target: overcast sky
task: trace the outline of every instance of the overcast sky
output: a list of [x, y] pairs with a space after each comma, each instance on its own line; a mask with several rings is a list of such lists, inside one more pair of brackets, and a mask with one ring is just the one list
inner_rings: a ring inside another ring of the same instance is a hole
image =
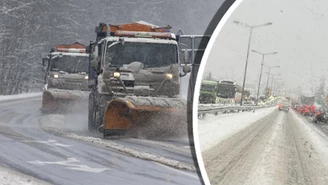
[[[288, 88], [295, 88], [300, 86], [307, 91], [313, 83], [313, 80], [318, 80], [323, 75], [328, 79], [328, 14], [324, 15], [328, 10], [328, 0], [322, 0], [244, 0], [236, 10], [232, 14], [222, 29], [216, 42], [212, 49], [206, 65], [204, 75], [211, 71], [213, 76], [234, 78], [242, 83], [243, 76], [246, 57], [249, 29], [241, 25], [238, 25], [232, 22], [236, 20], [252, 25], [257, 25], [269, 22], [274, 23], [270, 26], [257, 28], [254, 29], [251, 44], [251, 48], [262, 53], [279, 52], [277, 55], [266, 56], [264, 61], [265, 65], [280, 65], [281, 69], [271, 69], [272, 73], [281, 73], [281, 77]], [[260, 71], [261, 55], [250, 52], [246, 83], [258, 83], [258, 78]], [[262, 86], [266, 86], [267, 74], [268, 68], [264, 67], [262, 79]]]

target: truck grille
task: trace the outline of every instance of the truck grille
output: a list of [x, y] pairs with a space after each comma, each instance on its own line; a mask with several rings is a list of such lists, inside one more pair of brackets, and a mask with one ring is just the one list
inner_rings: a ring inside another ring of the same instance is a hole
[[[134, 81], [130, 81], [124, 80], [126, 81], [123, 81], [124, 86], [127, 87], [134, 87]], [[118, 80], [114, 79], [110, 80], [110, 85], [113, 86], [121, 86], [120, 82]]]
[[81, 83], [83, 82], [77, 83], [70, 83], [66, 81], [65, 83], [62, 83], [62, 85], [59, 85], [60, 90], [61, 89], [76, 90], [88, 91], [89, 89], [86, 83]]

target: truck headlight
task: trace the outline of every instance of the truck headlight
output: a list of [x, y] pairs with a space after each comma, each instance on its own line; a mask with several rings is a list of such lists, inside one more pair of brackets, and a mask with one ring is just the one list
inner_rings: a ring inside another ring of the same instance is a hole
[[172, 79], [173, 75], [169, 73], [166, 74], [166, 79]]
[[87, 81], [89, 77], [87, 76], [85, 76], [85, 78]]
[[116, 78], [119, 78], [120, 77], [120, 73], [118, 72], [114, 72], [113, 76]]
[[60, 76], [58, 74], [54, 74], [54, 78], [58, 78]]

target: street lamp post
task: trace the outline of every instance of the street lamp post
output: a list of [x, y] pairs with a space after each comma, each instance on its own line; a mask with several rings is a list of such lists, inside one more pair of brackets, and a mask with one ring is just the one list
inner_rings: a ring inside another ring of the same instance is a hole
[[272, 77], [271, 84], [271, 92], [273, 92], [273, 86], [274, 76], [279, 76], [282, 74], [270, 74], [267, 72], [268, 75]]
[[280, 68], [280, 66], [264, 66], [269, 68], [267, 81], [266, 86], [266, 90], [268, 87], [269, 81], [271, 69], [274, 68]]
[[251, 50], [254, 52], [258, 54], [262, 55], [261, 67], [260, 72], [258, 87], [257, 93], [256, 104], [257, 106], [258, 104], [258, 100], [259, 96], [260, 88], [262, 73], [264, 62], [264, 57], [267, 55], [272, 55], [277, 54], [277, 52], [267, 53], [262, 53], [255, 50]]
[[[276, 89], [277, 83], [278, 80], [282, 80], [280, 79], [274, 79], [274, 76], [272, 76], [272, 82], [271, 87], [272, 95], [274, 95], [274, 89]], [[275, 76], [279, 76], [281, 75], [277, 75]]]
[[244, 74], [243, 80], [242, 93], [240, 103], [241, 107], [242, 105], [243, 100], [245, 85], [246, 77], [248, 62], [249, 55], [250, 49], [251, 39], [254, 27], [255, 28], [256, 28], [272, 25], [272, 23], [270, 22], [259, 25], [251, 26], [245, 23], [243, 23], [239, 21], [232, 21], [236, 24], [239, 24], [244, 26], [250, 29], [248, 44], [246, 59]]

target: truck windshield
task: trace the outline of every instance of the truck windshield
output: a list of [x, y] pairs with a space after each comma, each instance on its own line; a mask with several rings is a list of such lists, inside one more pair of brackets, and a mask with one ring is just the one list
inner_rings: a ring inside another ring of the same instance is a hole
[[[123, 66], [123, 64], [129, 64], [136, 61], [143, 63], [145, 67], [163, 67], [178, 63], [177, 50], [177, 46], [173, 44], [169, 44], [147, 43], [138, 43], [126, 42], [123, 44], [119, 44], [115, 45], [107, 50], [106, 57], [106, 63], [109, 64], [110, 62], [110, 66]], [[109, 45], [112, 43], [108, 43], [108, 47]]]
[[201, 90], [204, 91], [214, 92], [215, 90], [215, 86], [206, 84], [202, 84], [201, 86]]
[[63, 55], [62, 57], [56, 56], [52, 56], [54, 57], [51, 61], [51, 71], [64, 71], [69, 73], [78, 72], [88, 72], [88, 57], [86, 56], [79, 56]]
[[218, 87], [217, 96], [223, 98], [233, 98], [235, 97], [235, 93], [236, 93], [235, 87], [234, 85], [226, 84], [219, 84]]

